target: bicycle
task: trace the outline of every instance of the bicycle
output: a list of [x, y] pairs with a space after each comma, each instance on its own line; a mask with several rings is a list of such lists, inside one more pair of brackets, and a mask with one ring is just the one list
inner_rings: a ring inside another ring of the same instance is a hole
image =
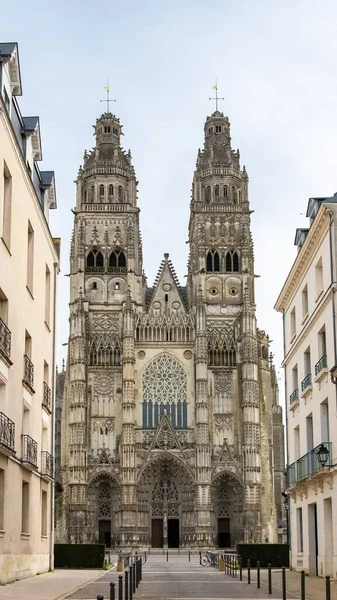
[[207, 565], [217, 568], [218, 566], [219, 558], [217, 553], [208, 551], [200, 557], [200, 564], [204, 567]]

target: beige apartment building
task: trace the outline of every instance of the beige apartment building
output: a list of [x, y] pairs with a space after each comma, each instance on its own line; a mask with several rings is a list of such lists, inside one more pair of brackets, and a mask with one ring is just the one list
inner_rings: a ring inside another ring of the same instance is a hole
[[48, 570], [53, 567], [53, 435], [55, 312], [56, 279], [59, 268], [58, 248], [59, 241], [52, 238], [48, 224], [49, 210], [56, 207], [54, 172], [40, 171], [39, 166], [42, 156], [39, 117], [22, 117], [17, 100], [22, 93], [18, 49], [17, 43], [0, 44], [0, 307], [0, 584]]
[[330, 198], [309, 198], [307, 214], [310, 223], [307, 229], [297, 229], [295, 240], [298, 249], [298, 253], [275, 306], [276, 310], [283, 313], [285, 355], [284, 359], [286, 394], [287, 434], [287, 490], [289, 499], [291, 562], [293, 569], [299, 570], [303, 569], [311, 574], [337, 576], [337, 472], [336, 381], [337, 369], [336, 318], [337, 194]]

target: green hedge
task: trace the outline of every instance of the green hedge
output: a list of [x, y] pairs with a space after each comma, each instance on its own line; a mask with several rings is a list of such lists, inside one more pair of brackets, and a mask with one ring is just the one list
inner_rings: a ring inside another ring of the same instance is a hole
[[289, 567], [289, 544], [274, 544], [270, 543], [260, 544], [241, 544], [237, 544], [237, 553], [241, 558], [243, 567], [247, 567], [247, 560], [250, 559], [251, 567], [256, 567], [257, 561], [260, 561], [260, 567], [267, 567], [269, 562], [272, 567], [279, 568], [283, 566]]
[[104, 566], [105, 548], [105, 544], [54, 544], [54, 568], [101, 568]]

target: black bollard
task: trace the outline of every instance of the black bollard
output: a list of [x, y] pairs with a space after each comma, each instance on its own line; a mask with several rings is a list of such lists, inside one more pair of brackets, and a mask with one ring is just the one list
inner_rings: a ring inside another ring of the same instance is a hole
[[201, 553], [199, 550], [199, 563], [201, 566]]
[[138, 588], [139, 580], [139, 561], [137, 557], [136, 560], [136, 564], [135, 562], [136, 572], [136, 588]]
[[143, 563], [142, 558], [140, 558], [140, 582], [142, 579], [142, 569]]
[[325, 579], [326, 579], [326, 600], [331, 600], [330, 585], [330, 577], [328, 574]]
[[133, 572], [133, 567], [134, 566], [130, 565], [129, 570], [129, 600], [133, 600], [133, 575], [132, 570]]
[[305, 571], [303, 570], [301, 570], [301, 600], [305, 600]]
[[134, 562], [132, 573], [133, 592], [134, 595], [136, 591], [136, 565]]
[[248, 584], [252, 583], [251, 582], [250, 569], [250, 559], [247, 559], [247, 568], [248, 580]]
[[125, 585], [124, 594], [125, 600], [128, 600], [129, 588], [129, 584], [128, 577], [129, 579], [129, 574], [127, 570], [125, 570], [125, 577], [124, 581]]
[[257, 561], [257, 588], [260, 589], [260, 561]]
[[286, 572], [285, 567], [282, 567], [282, 600], [286, 600]]
[[115, 600], [115, 584], [114, 582], [110, 582], [110, 600]]
[[104, 596], [102, 595], [97, 595], [97, 600], [104, 600]]
[[272, 564], [268, 563], [268, 592], [271, 596], [272, 592], [272, 576], [271, 565]]
[[189, 561], [190, 563], [191, 554], [189, 549]]
[[121, 575], [119, 575], [119, 579], [118, 594], [118, 600], [123, 600], [123, 576]]
[[242, 581], [242, 560], [240, 555], [239, 558], [239, 563], [240, 577], [240, 581]]
[[168, 550], [166, 554], [167, 555], [166, 559], [167, 557], [167, 563], [168, 561]]

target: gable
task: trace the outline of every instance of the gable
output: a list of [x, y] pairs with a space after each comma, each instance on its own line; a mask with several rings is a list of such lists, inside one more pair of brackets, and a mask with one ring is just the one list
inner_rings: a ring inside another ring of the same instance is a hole
[[172, 264], [169, 258], [169, 254], [165, 254], [164, 259], [161, 264], [156, 278], [151, 296], [149, 300], [148, 311], [156, 315], [170, 314], [174, 315], [186, 313], [185, 302], [180, 289], [180, 285]]

